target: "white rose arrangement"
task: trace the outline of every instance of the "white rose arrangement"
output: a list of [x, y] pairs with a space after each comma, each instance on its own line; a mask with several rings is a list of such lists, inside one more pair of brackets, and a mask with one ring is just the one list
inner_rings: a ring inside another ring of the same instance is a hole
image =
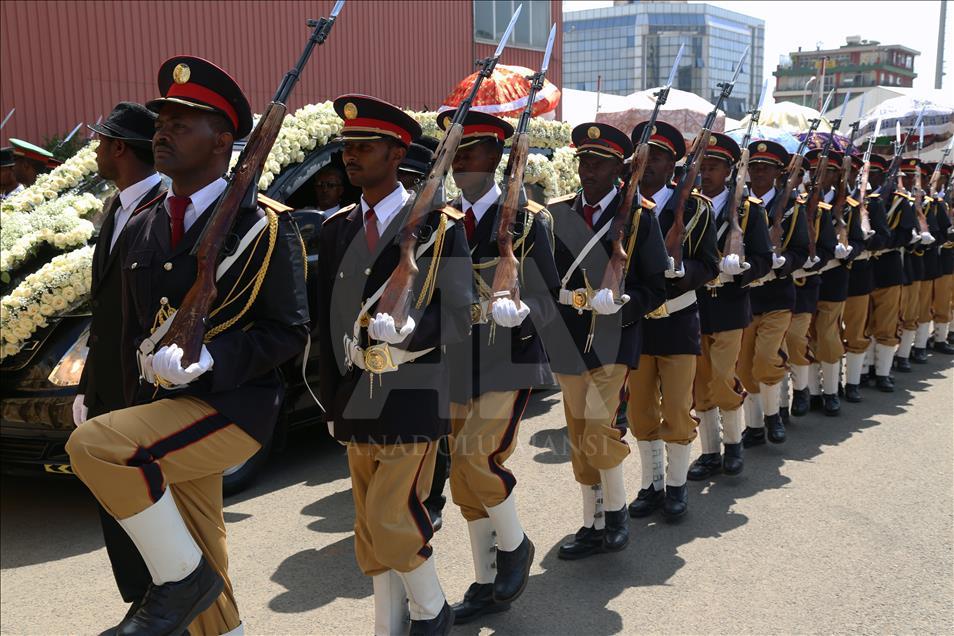
[[[544, 196], [548, 199], [572, 193], [580, 187], [575, 152], [569, 148], [562, 148], [553, 152], [553, 159], [547, 159], [543, 154], [529, 154], [524, 176], [524, 182], [528, 185], [536, 185], [542, 188]], [[452, 175], [448, 174], [445, 184], [445, 192], [449, 200], [456, 197], [461, 193], [453, 181]], [[498, 183], [503, 182], [505, 168], [509, 159], [509, 154], [504, 154], [496, 170], [495, 178]]]
[[97, 170], [95, 151], [98, 144], [98, 140], [93, 140], [66, 161], [48, 173], [39, 175], [35, 183], [19, 193], [4, 200], [0, 206], [0, 212], [4, 215], [3, 222], [7, 222], [5, 216], [8, 212], [28, 211], [58, 197], [62, 193], [77, 186], [87, 177]]
[[8, 295], [0, 299], [0, 331], [2, 338], [0, 349], [0, 359], [16, 354], [38, 329], [47, 326], [47, 319], [76, 308], [88, 298], [91, 283], [93, 247], [87, 246], [55, 257], [35, 273], [28, 276]]

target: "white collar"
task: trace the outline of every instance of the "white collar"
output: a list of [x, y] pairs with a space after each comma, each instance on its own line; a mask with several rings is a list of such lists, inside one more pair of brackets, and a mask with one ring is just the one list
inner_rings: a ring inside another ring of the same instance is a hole
[[652, 195], [651, 197], [655, 205], [654, 211], [658, 217], [659, 215], [668, 202], [672, 195], [673, 190], [664, 184], [661, 189]]
[[827, 203], [831, 203], [835, 195], [835, 191], [832, 187], [829, 191], [825, 193], [824, 198], [824, 202]]
[[[220, 197], [227, 187], [228, 183], [224, 178], [219, 177], [190, 196], [190, 203], [186, 211], [187, 218], [189, 216], [190, 208], [196, 218], [202, 214], [216, 199]], [[168, 196], [165, 202], [167, 213], [169, 210]], [[176, 196], [172, 191], [169, 196]]]
[[321, 211], [323, 213], [327, 216], [329, 216], [333, 214], [339, 210], [341, 206], [340, 205], [336, 205], [332, 207]]
[[159, 174], [155, 172], [147, 177], [123, 190], [119, 193], [120, 205], [126, 211], [135, 205], [156, 185], [161, 182], [161, 178]]
[[467, 200], [465, 196], [461, 192], [461, 202], [463, 210], [465, 213], [469, 207], [473, 212], [477, 223], [479, 223], [486, 211], [497, 202], [502, 193], [502, 191], [496, 183], [494, 182], [489, 190], [477, 201], [472, 203]]
[[756, 195], [753, 191], [753, 195], [761, 199], [763, 207], [767, 208], [771, 201], [773, 200], [777, 190], [773, 187], [767, 192], [761, 196]]
[[[373, 207], [378, 225], [379, 231], [383, 231], [387, 227], [391, 220], [403, 207], [411, 195], [405, 189], [399, 181], [394, 190], [375, 205]], [[362, 194], [360, 201], [363, 217], [371, 207], [367, 202]]]
[[722, 209], [725, 204], [729, 194], [728, 188], [724, 187], [722, 191], [719, 194], [712, 198], [713, 210], [717, 218], [721, 213]]
[[[617, 196], [618, 190], [614, 185], [607, 194], [598, 202], [596, 206], [600, 212], [607, 210], [613, 199]], [[586, 199], [585, 194], [581, 194], [583, 205], [590, 205]]]

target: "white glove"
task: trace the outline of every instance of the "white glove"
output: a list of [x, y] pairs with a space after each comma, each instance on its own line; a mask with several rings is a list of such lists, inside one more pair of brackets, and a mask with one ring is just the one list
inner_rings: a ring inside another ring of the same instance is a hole
[[728, 254], [720, 262], [719, 267], [722, 272], [734, 276], [742, 273], [752, 266], [748, 263], [741, 262], [739, 256], [735, 254]]
[[616, 313], [630, 298], [628, 295], [624, 294], [621, 297], [622, 302], [618, 304], [614, 299], [612, 291], [606, 288], [602, 288], [596, 293], [590, 302], [590, 305], [595, 312], [601, 315], [608, 315]]
[[683, 264], [681, 262], [678, 270], [675, 269], [674, 264], [674, 259], [671, 257], [669, 257], [669, 265], [667, 269], [664, 274], [666, 278], [671, 279], [675, 279], [684, 277], [685, 271]]
[[74, 399], [72, 406], [72, 413], [74, 425], [78, 426], [87, 421], [88, 409], [84, 404], [85, 394], [77, 394]]
[[507, 328], [514, 328], [520, 326], [530, 312], [530, 308], [526, 304], [520, 301], [519, 309], [513, 300], [508, 298], [499, 298], [493, 302], [491, 310], [493, 319], [499, 326]]
[[921, 241], [921, 235], [916, 229], [912, 229], [911, 232], [911, 239], [908, 244], [913, 244]]
[[413, 330], [415, 326], [414, 320], [409, 316], [399, 332], [396, 328], [394, 320], [392, 316], [386, 313], [378, 313], [370, 322], [368, 329], [369, 336], [373, 339], [383, 341], [389, 344], [397, 344], [403, 342]]
[[208, 371], [212, 369], [214, 361], [206, 346], [202, 346], [199, 360], [185, 368], [180, 365], [184, 350], [173, 344], [162, 348], [152, 356], [151, 364], [153, 373], [159, 377], [174, 385], [186, 385]]
[[836, 243], [834, 254], [836, 259], [843, 260], [849, 256], [853, 249], [853, 246], [849, 245], [844, 245], [840, 243]]
[[873, 230], [871, 229], [864, 231], [864, 240], [866, 241], [875, 235], [877, 233]]
[[820, 261], [820, 257], [816, 256], [810, 256], [807, 258], [803, 266], [803, 269], [808, 270], [816, 266]]
[[920, 235], [921, 244], [925, 245], [929, 245], [936, 240], [930, 232], [922, 232]]
[[786, 258], [784, 256], [780, 256], [773, 253], [772, 256], [772, 269], [778, 269], [784, 266], [786, 262]]

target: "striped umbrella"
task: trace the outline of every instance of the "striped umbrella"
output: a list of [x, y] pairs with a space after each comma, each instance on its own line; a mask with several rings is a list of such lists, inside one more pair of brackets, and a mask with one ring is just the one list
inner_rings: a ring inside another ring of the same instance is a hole
[[[765, 126], [757, 124], [753, 127], [751, 140], [754, 141], [766, 140], [778, 143], [784, 147], [787, 152], [792, 153], [796, 151], [799, 145], [799, 139], [790, 133], [784, 130], [770, 126]], [[741, 127], [724, 133], [738, 143], [742, 143], [748, 127]]]
[[[498, 64], [490, 77], [482, 82], [472, 107], [473, 110], [501, 117], [518, 118], [526, 107], [530, 88], [529, 77], [535, 72], [525, 67]], [[549, 81], [545, 79], [543, 89], [536, 94], [532, 111], [532, 116], [544, 116], [549, 113], [548, 119], [552, 119], [561, 96], [560, 90]], [[473, 73], [459, 83], [439, 107], [438, 112], [454, 109], [469, 95], [478, 74]]]

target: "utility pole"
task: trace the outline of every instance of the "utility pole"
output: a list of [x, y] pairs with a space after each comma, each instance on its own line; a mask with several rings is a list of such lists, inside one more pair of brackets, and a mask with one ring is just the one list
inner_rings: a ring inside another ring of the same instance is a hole
[[936, 60], [935, 85], [935, 89], [942, 89], [944, 72], [943, 67], [945, 35], [946, 11], [947, 0], [941, 0], [940, 7], [940, 14], [937, 53]]

